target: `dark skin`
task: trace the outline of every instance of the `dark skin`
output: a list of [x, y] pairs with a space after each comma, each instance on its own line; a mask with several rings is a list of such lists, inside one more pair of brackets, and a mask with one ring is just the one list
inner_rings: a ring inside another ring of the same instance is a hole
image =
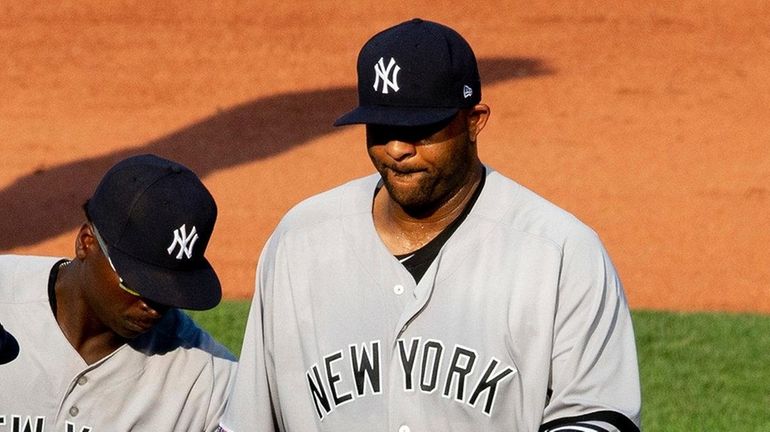
[[387, 247], [395, 255], [410, 253], [427, 244], [461, 214], [479, 183], [483, 172], [483, 166], [478, 156], [476, 141], [490, 114], [489, 106], [479, 104], [471, 108], [462, 110], [449, 121], [441, 124], [416, 127], [400, 127], [367, 125], [367, 143], [368, 153], [375, 167], [381, 175], [385, 187], [376, 195], [373, 205], [373, 217], [376, 230]]
[[78, 231], [75, 244], [75, 257], [70, 264], [61, 267], [55, 284], [57, 302], [56, 318], [63, 333], [87, 364], [93, 364], [111, 353], [128, 341], [147, 331], [159, 321], [167, 309], [126, 291], [119, 287], [119, 277], [112, 268], [101, 249], [89, 223], [84, 223]]

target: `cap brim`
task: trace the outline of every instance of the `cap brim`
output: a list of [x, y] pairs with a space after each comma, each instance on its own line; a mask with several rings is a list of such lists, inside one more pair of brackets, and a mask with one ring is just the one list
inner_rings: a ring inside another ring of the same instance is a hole
[[5, 330], [0, 325], [0, 364], [5, 364], [15, 360], [19, 353], [19, 346], [17, 340], [9, 333], [5, 332]]
[[215, 272], [208, 261], [203, 259], [196, 268], [181, 270], [173, 270], [146, 263], [124, 253], [115, 247], [109, 250], [110, 257], [125, 285], [145, 298], [162, 305], [191, 310], [207, 310], [216, 306], [221, 300], [222, 295], [220, 282]]
[[441, 122], [448, 119], [456, 114], [460, 108], [421, 108], [399, 107], [377, 106], [360, 106], [340, 117], [334, 122], [334, 126], [338, 126], [354, 124], [368, 124], [398, 126], [422, 126]]

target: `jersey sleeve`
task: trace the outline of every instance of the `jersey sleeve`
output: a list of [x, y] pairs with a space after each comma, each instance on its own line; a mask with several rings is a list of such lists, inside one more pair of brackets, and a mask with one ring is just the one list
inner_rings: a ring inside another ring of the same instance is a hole
[[602, 431], [639, 431], [641, 399], [635, 340], [630, 313], [622, 286], [611, 261], [599, 239], [594, 234], [565, 244], [556, 309], [550, 383], [548, 391], [549, 399], [545, 409], [541, 432], [557, 432], [595, 430]]
[[216, 357], [212, 357], [212, 362], [210, 382], [211, 394], [210, 402], [207, 413], [205, 431], [209, 432], [216, 431], [219, 425], [219, 421], [222, 416], [226, 406], [227, 398], [233, 385], [237, 363], [221, 359]]
[[218, 429], [225, 432], [239, 432], [254, 431], [269, 432], [277, 430], [271, 401], [270, 388], [268, 381], [268, 364], [271, 360], [266, 354], [263, 292], [273, 281], [271, 260], [269, 250], [270, 240], [261, 257], [257, 269], [256, 287], [249, 313], [237, 372], [228, 403]]
[[[177, 309], [168, 314], [169, 321], [174, 323], [175, 338], [170, 337], [173, 333], [165, 333], [167, 341], [175, 340], [179, 344], [186, 347], [189, 352], [195, 352], [197, 356], [204, 355], [206, 360], [198, 375], [188, 396], [190, 400], [200, 400], [201, 404], [186, 404], [185, 413], [180, 415], [180, 419], [196, 419], [194, 430], [208, 432], [215, 431], [226, 406], [226, 402], [233, 384], [237, 365], [235, 358], [231, 352], [207, 332], [199, 327], [187, 314]], [[188, 429], [193, 430], [192, 424], [187, 424]], [[162, 341], [157, 346], [162, 346]]]

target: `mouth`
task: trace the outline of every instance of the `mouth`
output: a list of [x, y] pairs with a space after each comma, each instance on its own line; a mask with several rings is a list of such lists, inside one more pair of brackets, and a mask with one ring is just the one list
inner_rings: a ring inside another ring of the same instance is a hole
[[419, 181], [420, 177], [420, 173], [415, 171], [407, 172], [401, 172], [392, 170], [388, 170], [387, 174], [383, 179], [392, 187], [396, 186], [399, 187], [412, 187]]
[[147, 321], [131, 320], [127, 320], [127, 327], [131, 330], [137, 333], [144, 333], [148, 331], [155, 325], [155, 321]]
[[385, 169], [393, 176], [399, 178], [407, 178], [423, 172], [425, 171], [421, 169], [407, 168], [402, 168], [390, 166], [385, 166]]

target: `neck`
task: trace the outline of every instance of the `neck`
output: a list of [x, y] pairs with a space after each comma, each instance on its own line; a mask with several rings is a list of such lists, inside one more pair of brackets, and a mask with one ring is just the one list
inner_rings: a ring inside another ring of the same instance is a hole
[[469, 181], [465, 182], [460, 188], [445, 201], [433, 208], [416, 212], [402, 207], [392, 199], [384, 187], [375, 198], [373, 212], [375, 227], [384, 243], [392, 253], [397, 255], [413, 252], [428, 243], [456, 219], [463, 211], [473, 195], [480, 182], [483, 170], [483, 166], [472, 172]]
[[80, 270], [78, 260], [73, 260], [70, 264], [61, 267], [55, 283], [56, 303], [56, 319], [65, 337], [87, 364], [93, 364], [111, 353], [124, 344], [125, 340], [118, 335], [96, 318], [82, 295], [81, 280], [78, 275]]

